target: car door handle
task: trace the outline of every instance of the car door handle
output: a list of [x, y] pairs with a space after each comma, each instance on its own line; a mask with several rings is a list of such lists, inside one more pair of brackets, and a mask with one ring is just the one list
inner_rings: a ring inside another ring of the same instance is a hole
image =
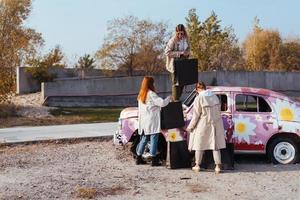
[[273, 124], [273, 122], [265, 122], [265, 124]]

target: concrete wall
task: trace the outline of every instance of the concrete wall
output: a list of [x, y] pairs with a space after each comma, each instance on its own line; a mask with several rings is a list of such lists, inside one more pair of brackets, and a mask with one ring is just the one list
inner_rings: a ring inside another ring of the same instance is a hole
[[[42, 90], [39, 84], [36, 80], [34, 80], [30, 73], [27, 72], [28, 67], [21, 67], [17, 68], [17, 94], [23, 94], [35, 92]], [[82, 78], [80, 78], [81, 72], [80, 72], [73, 68], [50, 68], [48, 72], [56, 77], [53, 81], [70, 80], [78, 80]], [[127, 72], [125, 71], [117, 70], [119, 71], [112, 71], [97, 69], [89, 69], [91, 70], [86, 70], [84, 74], [85, 75], [85, 79], [92, 79], [104, 77], [114, 77], [127, 76]], [[142, 75], [146, 73], [142, 71], [136, 71], [135, 70], [134, 75]]]
[[[33, 78], [30, 73], [27, 72], [28, 67], [18, 67], [17, 70], [17, 94], [24, 94], [29, 93], [36, 92], [41, 90], [41, 87], [37, 81], [33, 79]], [[79, 79], [79, 72], [75, 70], [77, 69], [71, 68], [49, 68], [49, 73], [55, 76], [55, 80], [78, 79]], [[85, 72], [85, 75], [87, 78], [92, 77], [103, 77], [104, 75], [102, 71], [103, 70], [96, 69], [92, 69]]]
[[35, 92], [39, 91], [41, 86], [39, 85], [37, 81], [36, 81], [32, 78], [31, 74], [27, 73], [25, 67], [18, 67], [17, 70], [17, 81], [16, 79], [17, 87], [17, 94], [23, 94]]
[[[136, 99], [143, 76], [136, 76], [132, 77], [124, 77], [104, 78], [84, 80], [70, 80], [51, 82], [42, 84], [42, 93], [46, 104], [50, 106], [66, 106], [64, 107], [81, 106], [89, 107], [98, 106], [136, 106]], [[245, 86], [265, 88], [285, 93], [290, 96], [300, 96], [300, 86], [299, 82], [300, 78], [300, 73], [251, 72], [227, 72], [220, 71], [216, 72], [205, 72], [199, 73], [199, 80], [203, 81], [208, 85], [239, 86]], [[160, 96], [164, 97], [170, 94], [171, 90], [171, 85], [169, 75], [165, 74], [154, 76], [157, 90]], [[187, 86], [184, 91], [183, 97], [187, 95], [193, 88], [193, 86]]]

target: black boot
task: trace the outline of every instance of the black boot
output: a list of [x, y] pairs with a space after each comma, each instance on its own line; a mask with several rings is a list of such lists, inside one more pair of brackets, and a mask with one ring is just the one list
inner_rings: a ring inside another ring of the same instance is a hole
[[136, 161], [136, 165], [146, 164], [147, 163], [143, 160], [142, 156], [137, 156]]
[[161, 166], [161, 162], [160, 164], [158, 156], [154, 156], [153, 158], [152, 156], [152, 161], [151, 166]]

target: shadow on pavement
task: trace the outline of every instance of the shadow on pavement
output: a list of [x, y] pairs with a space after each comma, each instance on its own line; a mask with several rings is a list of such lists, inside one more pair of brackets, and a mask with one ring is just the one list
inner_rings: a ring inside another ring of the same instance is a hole
[[270, 162], [266, 155], [238, 154], [240, 155], [235, 155], [235, 170], [231, 172], [235, 172], [262, 172], [272, 172], [293, 171], [299, 171], [300, 169], [300, 165], [299, 163], [295, 164], [284, 165], [280, 164], [274, 164]]

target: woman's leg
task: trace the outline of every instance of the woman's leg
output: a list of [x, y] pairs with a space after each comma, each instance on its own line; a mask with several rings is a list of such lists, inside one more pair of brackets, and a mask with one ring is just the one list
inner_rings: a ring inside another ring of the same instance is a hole
[[156, 156], [158, 143], [159, 133], [155, 134], [152, 134], [150, 137], [150, 153], [152, 157], [152, 161], [151, 165], [154, 166], [160, 166], [161, 164], [159, 162], [159, 158]]
[[152, 157], [155, 157], [157, 152], [158, 141], [159, 137], [159, 133], [155, 134], [152, 134], [150, 137], [150, 153]]
[[221, 163], [221, 155], [220, 150], [213, 150], [213, 157], [216, 165], [220, 165]]
[[174, 100], [178, 100], [177, 93], [176, 81], [176, 77], [175, 73], [171, 73], [171, 77], [172, 91], [172, 97]]
[[213, 153], [214, 160], [216, 165], [215, 169], [215, 173], [217, 173], [217, 174], [221, 172], [221, 155], [220, 150], [214, 150]]
[[141, 139], [138, 145], [137, 146], [136, 152], [138, 156], [141, 156], [144, 152], [146, 144], [147, 146], [148, 141], [148, 137], [146, 135], [142, 135], [141, 138]]
[[201, 164], [204, 151], [200, 150], [196, 150], [195, 153], [195, 166], [199, 166]]

